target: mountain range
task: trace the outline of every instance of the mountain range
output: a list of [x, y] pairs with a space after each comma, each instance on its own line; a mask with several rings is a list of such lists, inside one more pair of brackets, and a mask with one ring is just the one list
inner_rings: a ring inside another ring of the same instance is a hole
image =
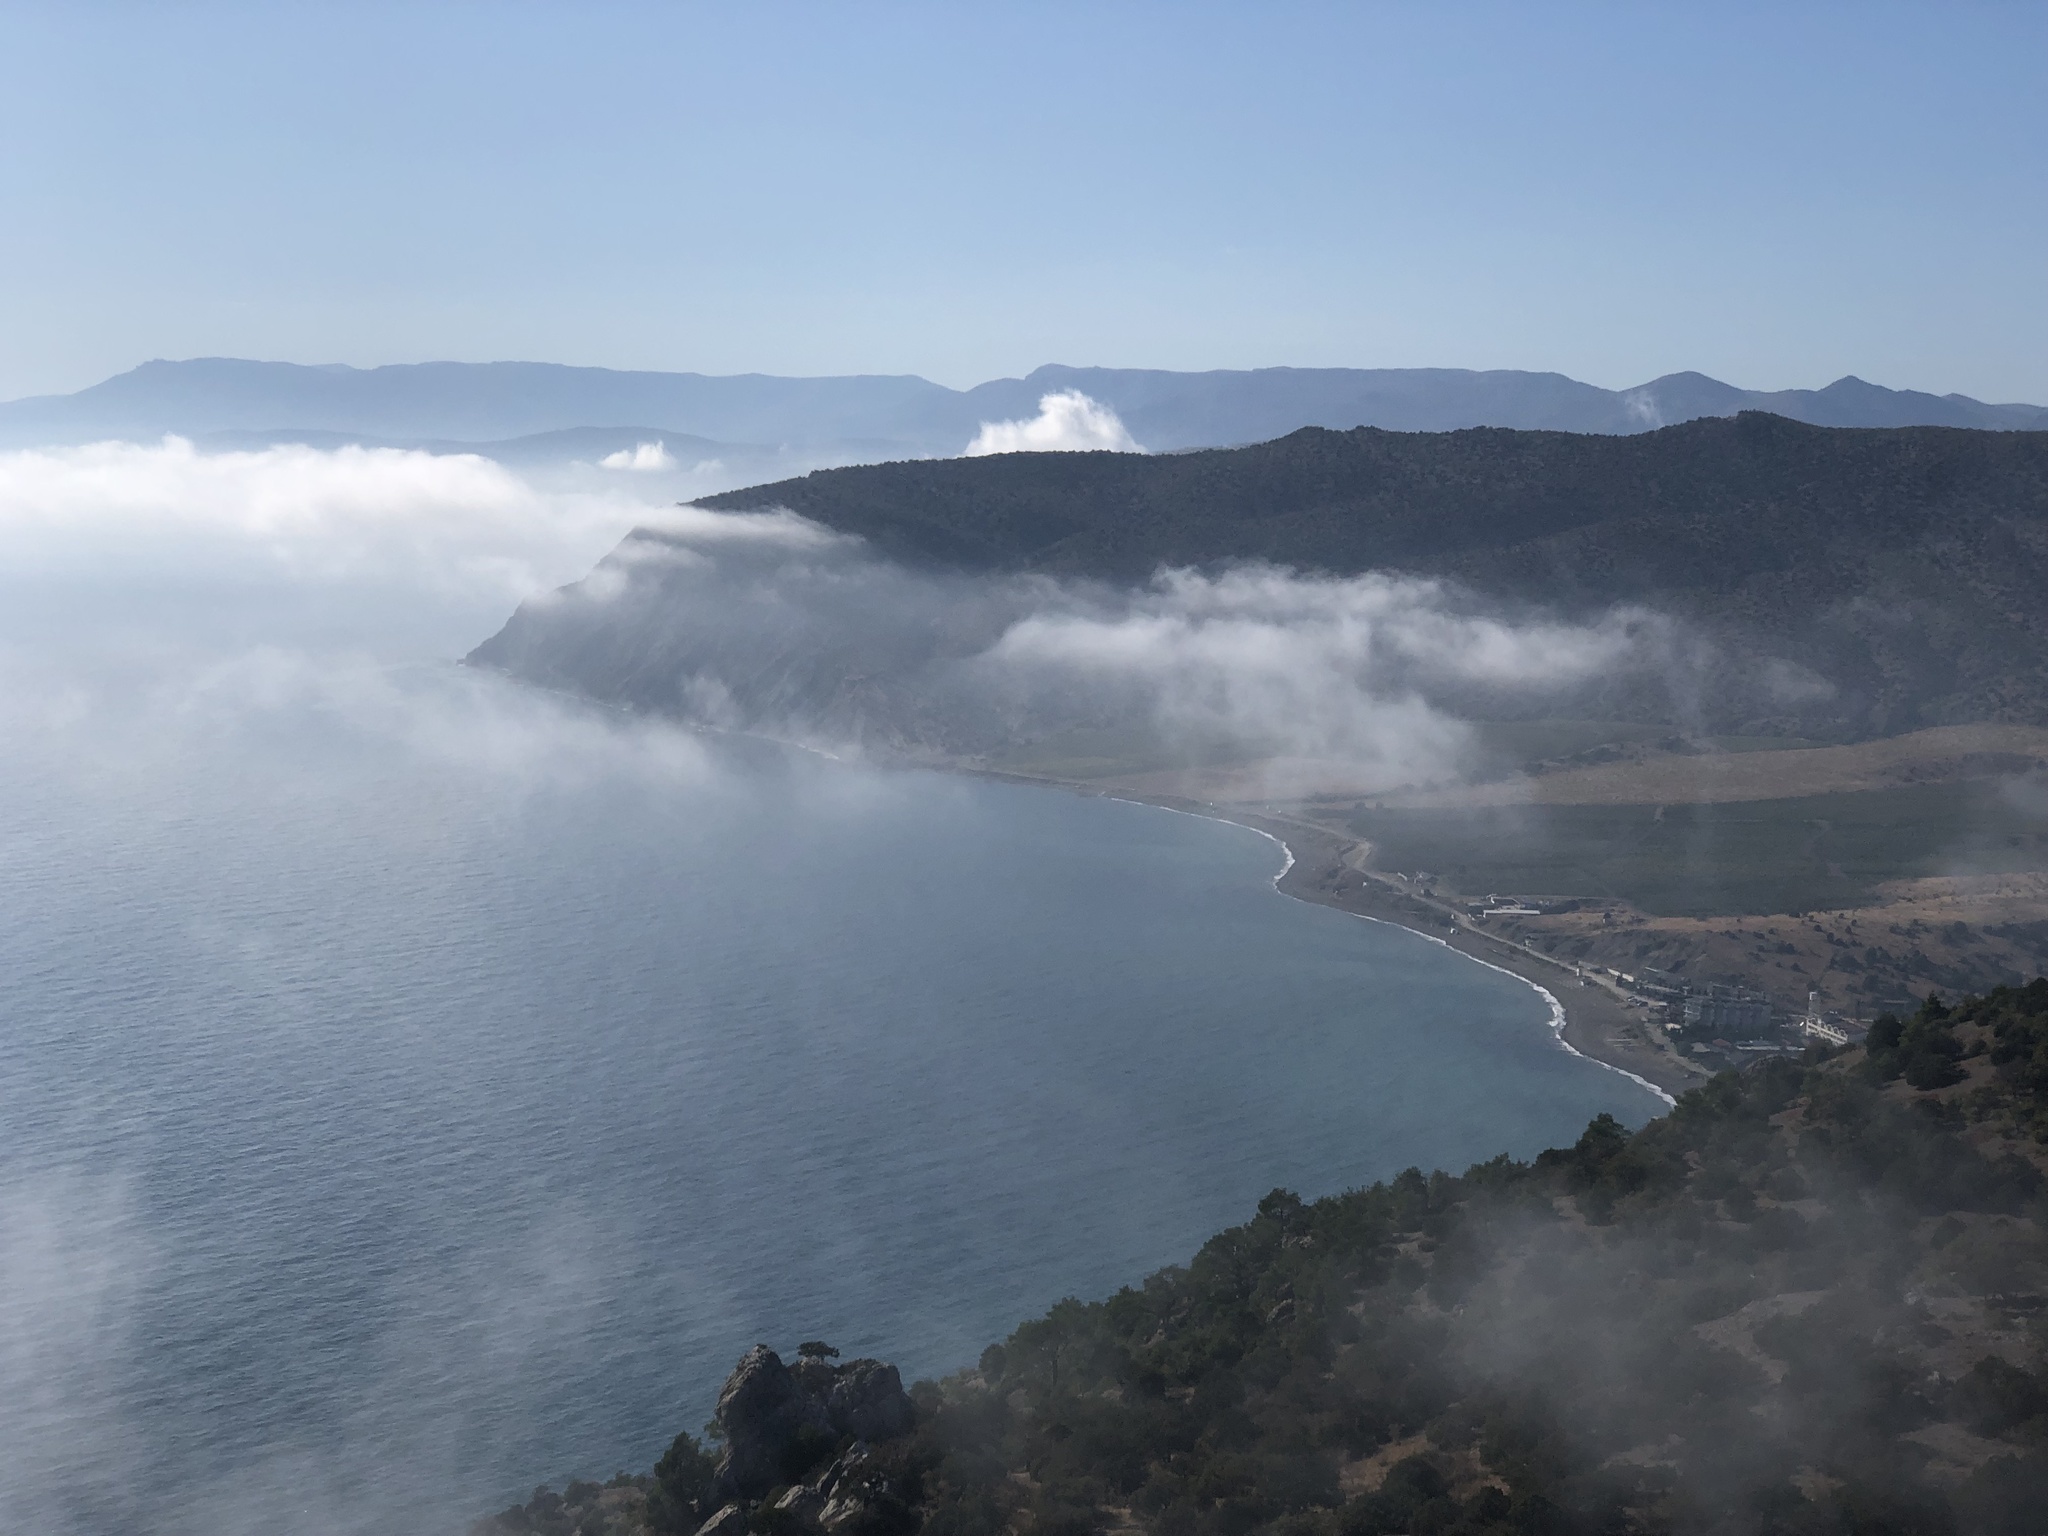
[[1551, 373], [1502, 370], [1287, 368], [1195, 372], [1051, 366], [958, 391], [916, 376], [791, 377], [624, 371], [529, 362], [400, 364], [369, 369], [207, 358], [150, 362], [75, 393], [0, 403], [0, 445], [37, 446], [110, 438], [149, 441], [171, 432], [222, 448], [281, 441], [378, 443], [485, 451], [507, 459], [569, 453], [565, 443], [530, 440], [581, 429], [688, 441], [692, 452], [800, 450], [845, 461], [956, 455], [986, 421], [1030, 418], [1046, 393], [1075, 389], [1114, 409], [1137, 441], [1154, 452], [1261, 442], [1307, 426], [1441, 432], [1479, 426], [1624, 435], [1702, 417], [1759, 409], [1813, 425], [1847, 427], [1951, 426], [2003, 430], [2048, 429], [2048, 408], [1889, 389], [1848, 376], [1818, 390], [1752, 391], [1685, 371], [1625, 390], [1609, 390]]

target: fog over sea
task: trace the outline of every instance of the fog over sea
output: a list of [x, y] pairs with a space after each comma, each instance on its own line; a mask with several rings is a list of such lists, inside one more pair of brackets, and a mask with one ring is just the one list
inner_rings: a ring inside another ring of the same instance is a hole
[[620, 717], [452, 665], [528, 593], [578, 576], [654, 503], [716, 483], [715, 466], [637, 479], [590, 470], [540, 487], [480, 461], [290, 450], [208, 457], [177, 448], [0, 454], [0, 1435], [0, 1529], [63, 1532], [452, 1531], [547, 1480], [646, 1469], [677, 1429], [697, 1427], [742, 1349], [812, 1338], [941, 1374], [1065, 1294], [1102, 1295], [1192, 1251], [1278, 1184], [1315, 1196], [1391, 1174], [1567, 1142], [1602, 1109], [1637, 1125], [1660, 1107], [1645, 1089], [1560, 1049], [1534, 990], [1416, 936], [1276, 895], [1280, 849], [1254, 832], [1133, 805], [924, 772], [886, 771]]

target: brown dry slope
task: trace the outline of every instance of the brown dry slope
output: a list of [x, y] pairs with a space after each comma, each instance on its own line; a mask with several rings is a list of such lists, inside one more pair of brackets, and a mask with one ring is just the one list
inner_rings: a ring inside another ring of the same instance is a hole
[[[1786, 835], [1717, 842], [1703, 862], [1790, 857], [1788, 840], [1833, 818], [1837, 843], [1854, 813], [1883, 809], [1854, 833], [1855, 869], [1825, 863], [1800, 883], [1774, 883], [1771, 868], [1701, 868], [1696, 875], [1735, 896], [1711, 915], [1690, 915], [1628, 896], [1631, 889], [1683, 894], [1690, 871], [1639, 867], [1572, 846], [1557, 849], [1527, 890], [1591, 902], [1570, 913], [1486, 920], [1484, 928], [1559, 957], [1633, 971], [1648, 965], [1696, 981], [1734, 982], [1762, 988], [1788, 1011], [1816, 994], [1822, 1006], [1864, 1016], [1937, 991], [1956, 996], [2048, 971], [2048, 872], [2039, 831], [2048, 824], [2048, 730], [1975, 724], [1844, 746], [1735, 751], [1623, 741], [1486, 782], [1428, 790], [1383, 790], [1370, 799], [1374, 810], [1415, 811], [1411, 841], [1379, 850], [1380, 869], [1457, 868], [1457, 854], [1431, 846], [1429, 834], [1466, 834], [1467, 889], [1440, 875], [1435, 893], [1450, 904], [1522, 887], [1511, 872], [1486, 878], [1488, 839], [1461, 811], [1487, 818], [1525, 806], [1563, 839], [1608, 829], [1604, 808], [1641, 823], [1690, 805], [1762, 806]], [[1331, 773], [1300, 799], [1278, 800], [1269, 791], [1300, 779], [1299, 765], [1275, 762], [1150, 773], [1108, 782], [1157, 793], [1176, 784], [1230, 816], [1262, 811], [1316, 823], [1336, 835], [1360, 836], [1363, 799], [1331, 790]], [[1971, 856], [1990, 859], [1991, 871], [1946, 872], [1970, 861], [1942, 852], [1958, 827], [1986, 832], [1976, 810], [1991, 803], [2027, 837], [1979, 836]], [[1913, 817], [1938, 813], [1956, 820], [1939, 828]], [[1667, 844], [1649, 846], [1648, 863], [1672, 854]], [[1850, 894], [1815, 901], [1815, 890]]]
[[1397, 790], [1385, 796], [1388, 805], [1415, 808], [1542, 804], [1551, 805], [1702, 804], [1784, 799], [2016, 776], [2048, 768], [2048, 730], [2027, 726], [1981, 724], [1938, 727], [1896, 737], [1838, 746], [1738, 752], [1638, 750], [1620, 760], [1434, 790]]
[[2048, 972], [2048, 873], [1926, 879], [1890, 883], [1882, 905], [1790, 915], [1749, 915], [1718, 918], [1649, 917], [1613, 909], [1491, 920], [1504, 934], [1541, 943], [1550, 953], [1633, 972], [1648, 965], [1692, 980], [1740, 983], [1767, 991], [1781, 1007], [1801, 1007], [1812, 992], [1822, 1007], [1865, 1017], [1935, 991], [1952, 997]]

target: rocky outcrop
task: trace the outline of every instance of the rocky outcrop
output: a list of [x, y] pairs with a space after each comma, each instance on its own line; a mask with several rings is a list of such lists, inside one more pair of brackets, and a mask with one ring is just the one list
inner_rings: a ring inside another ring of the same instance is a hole
[[[791, 1487], [776, 1498], [773, 1508], [782, 1521], [794, 1523], [821, 1536], [912, 1536], [921, 1521], [913, 1500], [907, 1496], [902, 1466], [890, 1462], [886, 1449], [877, 1450], [861, 1440], [805, 1481]], [[787, 1529], [787, 1524], [771, 1522], [771, 1529]]]
[[826, 1401], [827, 1418], [836, 1433], [864, 1441], [885, 1441], [906, 1433], [914, 1426], [915, 1411], [894, 1365], [871, 1359], [857, 1359], [837, 1368]]
[[748, 1529], [748, 1519], [745, 1507], [735, 1503], [723, 1506], [700, 1526], [695, 1536], [744, 1536]]
[[[715, 1502], [755, 1501], [779, 1485], [803, 1486], [802, 1478], [853, 1441], [855, 1450], [908, 1433], [916, 1416], [895, 1366], [868, 1358], [837, 1364], [822, 1355], [804, 1356], [792, 1368], [767, 1346], [757, 1345], [742, 1358], [719, 1395], [716, 1415], [725, 1444], [714, 1482]], [[814, 1482], [816, 1509], [803, 1511], [823, 1522], [831, 1491]]]
[[744, 1355], [720, 1393], [715, 1417], [724, 1433], [724, 1453], [719, 1464], [715, 1486], [723, 1498], [758, 1498], [775, 1484], [789, 1480], [782, 1470], [790, 1451], [807, 1430], [822, 1433], [826, 1427], [820, 1404], [810, 1394], [800, 1391], [790, 1371], [775, 1352], [759, 1344]]
[[793, 1487], [777, 1501], [776, 1506], [830, 1536], [872, 1536], [906, 1529], [916, 1521], [890, 1474], [865, 1442], [858, 1442], [811, 1481]]

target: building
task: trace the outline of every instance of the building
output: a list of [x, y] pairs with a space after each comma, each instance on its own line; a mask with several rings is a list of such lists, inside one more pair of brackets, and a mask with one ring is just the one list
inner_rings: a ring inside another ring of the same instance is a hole
[[1809, 992], [1807, 1013], [1799, 1022], [1800, 1031], [1809, 1038], [1833, 1045], [1844, 1046], [1861, 1042], [1869, 1030], [1866, 1024], [1833, 1011], [1824, 1011], [1819, 1006], [1819, 994]]
[[1808, 1036], [1832, 1045], [1844, 1046], [1859, 1042], [1868, 1031], [1858, 1023], [1835, 1016], [1809, 1017], [1801, 1020], [1801, 1029]]
[[1765, 995], [1739, 987], [1713, 985], [1703, 988], [1686, 988], [1682, 1004], [1684, 1029], [1687, 1034], [1731, 1041], [1754, 1040], [1767, 1035], [1771, 1029], [1771, 1004]]
[[1640, 967], [1634, 974], [1621, 974], [1620, 979], [1642, 995], [1668, 1003], [1679, 1003], [1686, 994], [1686, 988], [1679, 978], [1655, 968]]

